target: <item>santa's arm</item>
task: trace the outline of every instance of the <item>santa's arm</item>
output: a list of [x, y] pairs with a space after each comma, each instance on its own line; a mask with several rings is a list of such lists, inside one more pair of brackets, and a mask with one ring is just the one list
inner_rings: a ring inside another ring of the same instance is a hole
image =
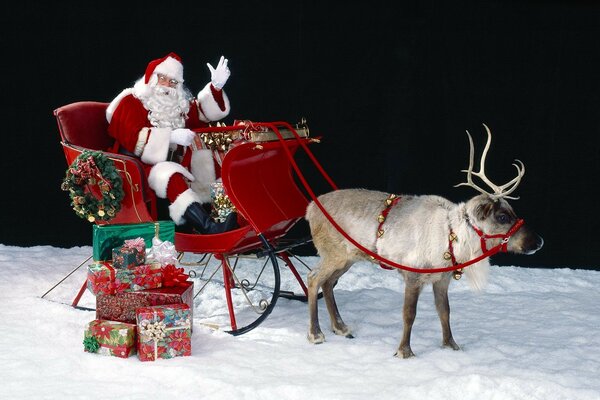
[[226, 117], [230, 111], [230, 102], [225, 92], [216, 88], [209, 82], [198, 94], [197, 98], [197, 102], [200, 118], [203, 122], [218, 121]]

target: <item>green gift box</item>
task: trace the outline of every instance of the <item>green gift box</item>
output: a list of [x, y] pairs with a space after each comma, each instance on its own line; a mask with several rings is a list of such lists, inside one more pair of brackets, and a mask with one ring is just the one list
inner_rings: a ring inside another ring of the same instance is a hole
[[94, 261], [104, 261], [111, 260], [113, 249], [122, 245], [125, 240], [134, 239], [140, 237], [144, 239], [147, 248], [152, 247], [152, 238], [157, 237], [163, 241], [168, 241], [174, 243], [175, 225], [173, 221], [158, 221], [156, 222], [125, 224], [99, 225], [93, 225], [93, 257]]

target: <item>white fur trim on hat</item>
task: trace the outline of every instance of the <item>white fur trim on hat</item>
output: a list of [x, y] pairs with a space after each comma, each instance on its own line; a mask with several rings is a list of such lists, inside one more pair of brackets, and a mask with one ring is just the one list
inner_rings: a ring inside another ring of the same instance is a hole
[[151, 128], [150, 132], [148, 135], [148, 140], [141, 154], [141, 160], [147, 164], [156, 164], [160, 162], [166, 161], [168, 156], [171, 133], [171, 128]]
[[167, 189], [169, 181], [172, 175], [179, 173], [183, 175], [188, 179], [193, 181], [194, 179], [193, 175], [184, 167], [180, 164], [170, 161], [166, 161], [157, 164], [151, 169], [148, 178], [149, 185], [154, 191], [159, 198], [167, 198]]
[[162, 74], [174, 79], [178, 80], [179, 82], [183, 82], [183, 67], [182, 63], [175, 59], [171, 57], [167, 57], [164, 61], [157, 65], [154, 70], [154, 74]]
[[190, 170], [195, 179], [190, 186], [198, 195], [202, 203], [207, 203], [211, 202], [211, 192], [210, 194], [211, 185], [216, 179], [216, 175], [212, 151], [207, 149], [201, 149], [192, 152]]
[[218, 121], [224, 118], [229, 114], [230, 110], [230, 103], [226, 94], [223, 90], [222, 93], [225, 109], [221, 110], [212, 93], [210, 86], [211, 84], [209, 83], [199, 92], [197, 98], [202, 112], [206, 117], [208, 121]]
[[169, 213], [171, 218], [177, 225], [181, 225], [186, 222], [183, 216], [184, 216], [185, 212], [190, 205], [195, 202], [201, 203], [198, 198], [197, 194], [191, 189], [189, 189], [179, 195], [176, 199], [169, 207]]

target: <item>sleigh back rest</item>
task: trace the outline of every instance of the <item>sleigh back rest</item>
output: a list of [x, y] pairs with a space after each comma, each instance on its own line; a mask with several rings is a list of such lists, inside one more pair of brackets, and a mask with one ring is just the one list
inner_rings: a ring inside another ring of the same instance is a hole
[[80, 101], [57, 108], [53, 111], [57, 121], [66, 160], [69, 166], [84, 150], [96, 150], [101, 151], [113, 161], [123, 180], [123, 185], [125, 196], [121, 204], [121, 209], [111, 221], [95, 222], [99, 224], [114, 224], [149, 222], [157, 220], [157, 212], [156, 197], [148, 185], [143, 167], [138, 159], [122, 154], [113, 153], [106, 151], [114, 144], [114, 139], [108, 135], [108, 124], [105, 113], [109, 103], [90, 101]]
[[105, 150], [113, 144], [114, 140], [108, 134], [108, 124], [105, 113], [108, 103], [97, 102], [93, 101], [80, 101], [57, 108], [54, 112], [62, 140], [67, 143], [93, 150]]

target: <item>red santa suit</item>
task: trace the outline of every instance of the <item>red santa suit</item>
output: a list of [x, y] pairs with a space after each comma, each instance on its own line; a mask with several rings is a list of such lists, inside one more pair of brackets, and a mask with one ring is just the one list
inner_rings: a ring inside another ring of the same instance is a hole
[[138, 156], [144, 164], [149, 184], [159, 198], [168, 198], [170, 203], [169, 210], [170, 216], [177, 225], [185, 222], [183, 216], [189, 205], [195, 202], [202, 204], [210, 201], [210, 193], [208, 189], [198, 193], [189, 187], [189, 181], [200, 180], [206, 187], [216, 179], [212, 155], [208, 150], [195, 151], [193, 155], [188, 147], [181, 162], [167, 161], [169, 151], [177, 145], [171, 144], [171, 132], [178, 127], [192, 129], [206, 127], [210, 121], [217, 121], [228, 115], [230, 110], [229, 100], [223, 90], [218, 90], [209, 83], [198, 93], [197, 97], [189, 100], [189, 109], [175, 126], [169, 127], [154, 126], [160, 124], [151, 122], [144, 100], [152, 94], [152, 85], [156, 86], [156, 74], [162, 74], [177, 80], [181, 86], [183, 80], [183, 69], [180, 58], [173, 52], [164, 58], [152, 61], [148, 66], [144, 77], [135, 83], [133, 88], [124, 89], [107, 107], [108, 132], [116, 141], [111, 151], [118, 152], [123, 149]]

